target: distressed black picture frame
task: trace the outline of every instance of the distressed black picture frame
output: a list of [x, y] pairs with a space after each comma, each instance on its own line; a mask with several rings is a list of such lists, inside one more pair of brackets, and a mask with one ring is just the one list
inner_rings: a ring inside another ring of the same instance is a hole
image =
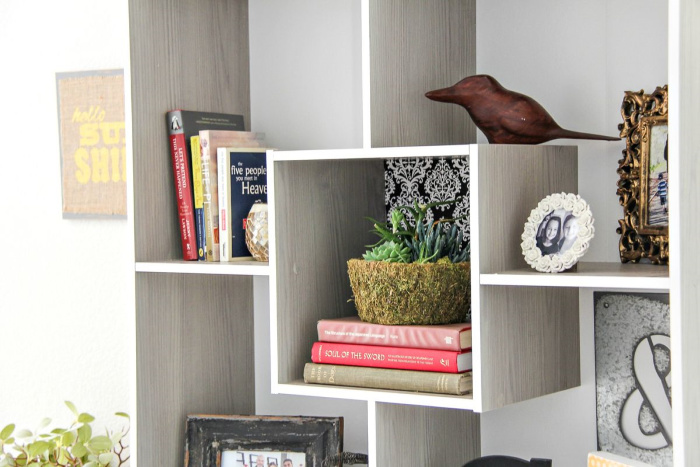
[[306, 467], [340, 467], [343, 435], [343, 417], [294, 417], [272, 416], [218, 415], [188, 415], [186, 423], [185, 452], [185, 467], [220, 467], [223, 451], [276, 451], [305, 453]]

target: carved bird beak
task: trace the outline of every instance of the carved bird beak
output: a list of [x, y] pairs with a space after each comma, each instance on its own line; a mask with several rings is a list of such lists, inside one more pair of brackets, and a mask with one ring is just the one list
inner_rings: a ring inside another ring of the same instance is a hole
[[425, 94], [426, 97], [434, 101], [443, 102], [453, 102], [454, 92], [453, 87], [447, 87], [449, 88], [444, 88], [430, 91]]

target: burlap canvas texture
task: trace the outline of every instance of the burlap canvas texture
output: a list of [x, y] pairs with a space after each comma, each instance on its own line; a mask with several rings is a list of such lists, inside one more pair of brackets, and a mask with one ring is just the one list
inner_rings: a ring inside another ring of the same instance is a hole
[[56, 74], [62, 174], [62, 204], [64, 217], [102, 216], [126, 217], [126, 150], [123, 70], [71, 72]]

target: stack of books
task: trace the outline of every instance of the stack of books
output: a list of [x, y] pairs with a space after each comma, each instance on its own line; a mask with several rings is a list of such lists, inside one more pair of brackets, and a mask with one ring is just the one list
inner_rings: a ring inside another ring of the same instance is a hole
[[305, 364], [304, 379], [306, 383], [424, 392], [457, 395], [471, 394], [472, 380], [471, 325], [467, 323], [443, 325], [383, 325], [364, 322], [356, 316], [343, 318], [320, 320], [317, 325], [318, 337], [312, 348], [311, 363]]
[[213, 262], [252, 258], [245, 244], [245, 220], [254, 202], [267, 202], [266, 155], [265, 134], [245, 131], [243, 115], [182, 110], [178, 109], [166, 112], [166, 119], [175, 186], [183, 259]]

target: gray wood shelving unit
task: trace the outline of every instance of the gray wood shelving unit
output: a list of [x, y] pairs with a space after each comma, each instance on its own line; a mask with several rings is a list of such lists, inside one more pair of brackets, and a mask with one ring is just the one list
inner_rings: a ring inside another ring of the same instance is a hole
[[[273, 153], [276, 253], [270, 264], [197, 265], [182, 262], [164, 113], [176, 107], [243, 114], [250, 123], [248, 4], [246, 0], [177, 1], [173, 0], [130, 0], [129, 135], [131, 143], [129, 196], [134, 228], [135, 274], [135, 341], [136, 413], [133, 419], [138, 462], [143, 466], [182, 465], [186, 413], [255, 413], [255, 392], [254, 373], [269, 368], [256, 368], [253, 356], [253, 276], [270, 274], [272, 334], [281, 336], [273, 357], [272, 392], [320, 397], [368, 401], [370, 465], [455, 465], [480, 454], [479, 412], [579, 385], [578, 288], [610, 280], [614, 287], [644, 290], [659, 273], [636, 268], [621, 271], [591, 263], [565, 279], [531, 276], [513, 239], [519, 236], [524, 216], [544, 196], [555, 191], [577, 191], [576, 149], [563, 147], [499, 147], [476, 145], [475, 130], [460, 108], [439, 107], [429, 121], [415, 120], [410, 112], [424, 101], [409, 96], [475, 72], [475, 1], [413, 2], [403, 10], [401, 0], [368, 2], [371, 72], [362, 78], [370, 92], [363, 104], [368, 132], [364, 149], [344, 153], [331, 150], [313, 155], [283, 151]], [[472, 284], [475, 310], [475, 396], [455, 397], [305, 385], [300, 381], [318, 318], [351, 314], [343, 262], [366, 243], [363, 215], [381, 216], [383, 208], [383, 160], [387, 157], [436, 157], [457, 152], [470, 159], [476, 186], [472, 186], [472, 235], [476, 234]], [[694, 417], [683, 417], [684, 410], [696, 410], [698, 369], [686, 356], [696, 354], [698, 319], [694, 312], [697, 254], [688, 251], [671, 267], [671, 279], [662, 271], [660, 287], [681, 297], [671, 306], [678, 345], [674, 350], [674, 381], [683, 388], [683, 398], [674, 399], [674, 419], [678, 420], [677, 465], [697, 465], [700, 450], [685, 440], [695, 439], [700, 430]], [[688, 99], [674, 101], [684, 122], [671, 139], [681, 150], [670, 158], [678, 163], [679, 184], [695, 187], [698, 159], [691, 157], [696, 115], [691, 103], [697, 101], [696, 20], [700, 11], [690, 0], [671, 0], [670, 9], [679, 39], [671, 44], [673, 79]], [[691, 196], [676, 204], [685, 219], [671, 218], [680, 241], [697, 237], [698, 227]], [[432, 79], [411, 81], [406, 73], [429, 68]], [[405, 47], [422, 48], [422, 63], [411, 62]], [[510, 173], [523, 173], [522, 180], [503, 179], [504, 165]], [[463, 144], [423, 150], [409, 146]], [[295, 222], [293, 212], [304, 211], [303, 223]], [[394, 155], [377, 152], [392, 146], [399, 147]], [[331, 181], [327, 184], [310, 183], [320, 175]], [[398, 106], [402, 113], [387, 111]]]

